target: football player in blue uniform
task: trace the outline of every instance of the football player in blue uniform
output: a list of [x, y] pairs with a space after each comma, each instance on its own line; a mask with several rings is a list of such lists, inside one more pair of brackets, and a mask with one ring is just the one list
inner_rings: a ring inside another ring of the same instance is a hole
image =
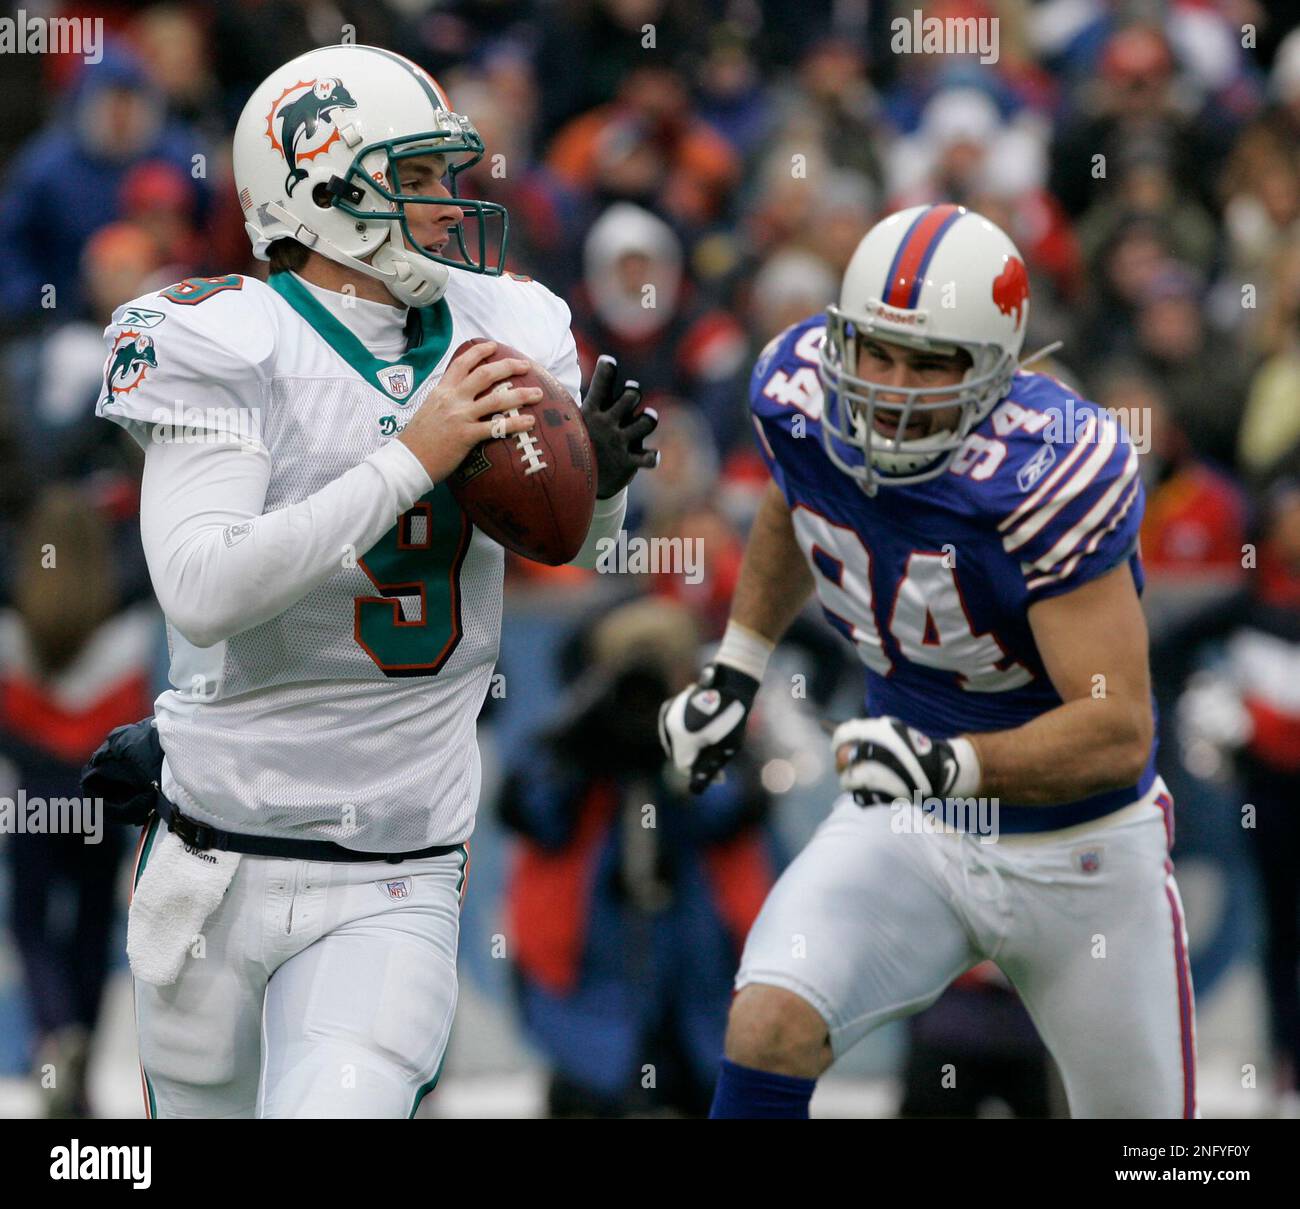
[[661, 740], [676, 764], [702, 790], [737, 750], [771, 650], [812, 592], [867, 666], [864, 717], [843, 723], [831, 739], [844, 795], [772, 891], [745, 944], [713, 1115], [806, 1117], [816, 1078], [874, 1027], [928, 1007], [961, 972], [990, 959], [1013, 981], [1060, 1069], [1075, 1117], [1195, 1117], [1194, 1015], [1183, 914], [1170, 858], [1173, 806], [1156, 771], [1138, 531], [1144, 505], [1135, 447], [1114, 417], [1019, 362], [1029, 310], [1029, 277], [1014, 243], [990, 221], [960, 206], [936, 204], [889, 215], [865, 236], [846, 271], [839, 303], [777, 336], [759, 357], [750, 386], [753, 423], [772, 477], [751, 534], [727, 629], [714, 661], [660, 712]]

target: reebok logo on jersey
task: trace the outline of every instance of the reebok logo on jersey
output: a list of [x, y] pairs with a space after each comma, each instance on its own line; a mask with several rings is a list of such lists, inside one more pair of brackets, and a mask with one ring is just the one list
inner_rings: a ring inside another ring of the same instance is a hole
[[1055, 463], [1056, 456], [1053, 444], [1044, 444], [1020, 469], [1017, 475], [1017, 484], [1022, 493], [1028, 492]]
[[151, 328], [156, 326], [166, 319], [166, 315], [161, 312], [135, 307], [128, 307], [124, 312], [120, 321], [124, 327], [143, 328]]
[[252, 530], [251, 521], [225, 527], [223, 538], [227, 547], [233, 547], [249, 535]]

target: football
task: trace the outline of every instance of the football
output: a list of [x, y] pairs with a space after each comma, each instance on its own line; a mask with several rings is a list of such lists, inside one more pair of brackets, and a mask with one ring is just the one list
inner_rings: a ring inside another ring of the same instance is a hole
[[[568, 562], [579, 552], [590, 526], [595, 503], [596, 471], [592, 446], [579, 408], [570, 394], [550, 373], [513, 348], [500, 344], [491, 360], [518, 358], [530, 361], [532, 368], [524, 377], [511, 380], [514, 385], [542, 388], [544, 398], [526, 408], [537, 417], [533, 430], [481, 442], [448, 479], [453, 498], [476, 526], [507, 549], [539, 563], [557, 566]], [[454, 352], [453, 358], [481, 339], [467, 341]]]

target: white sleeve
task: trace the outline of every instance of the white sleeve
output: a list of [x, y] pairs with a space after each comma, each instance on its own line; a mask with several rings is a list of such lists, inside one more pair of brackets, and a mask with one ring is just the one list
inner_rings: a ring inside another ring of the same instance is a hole
[[615, 540], [622, 527], [626, 508], [627, 487], [608, 500], [596, 499], [592, 522], [583, 545], [569, 564], [594, 571], [603, 552], [598, 548], [601, 540]]
[[395, 440], [300, 503], [262, 514], [271, 469], [269, 454], [258, 443], [153, 441], [147, 446], [141, 500], [141, 533], [155, 593], [168, 619], [187, 640], [199, 647], [210, 646], [278, 615], [353, 559], [363, 556], [432, 485], [426, 470], [406, 446]]
[[581, 400], [581, 371], [574, 337], [567, 323], [568, 311], [566, 306], [565, 311], [565, 324], [561, 338], [546, 367], [549, 371], [573, 396], [580, 404]]

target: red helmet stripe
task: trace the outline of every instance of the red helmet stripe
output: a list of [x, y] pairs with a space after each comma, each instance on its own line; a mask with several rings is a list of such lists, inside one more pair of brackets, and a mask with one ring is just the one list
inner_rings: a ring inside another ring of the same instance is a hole
[[891, 265], [882, 299], [887, 305], [903, 309], [915, 308], [928, 266], [944, 234], [965, 211], [963, 207], [951, 204], [933, 206], [918, 215], [901, 242]]

